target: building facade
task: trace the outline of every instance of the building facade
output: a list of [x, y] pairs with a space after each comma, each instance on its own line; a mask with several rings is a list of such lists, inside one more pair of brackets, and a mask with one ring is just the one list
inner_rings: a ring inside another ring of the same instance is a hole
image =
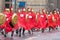
[[44, 8], [45, 9], [53, 10], [53, 9], [58, 7], [58, 8], [60, 7], [56, 4], [59, 4], [57, 0], [0, 0], [0, 12], [3, 12], [4, 7], [9, 8], [10, 8], [11, 4], [13, 7], [15, 11], [18, 7], [19, 8], [18, 4], [19, 6], [19, 2], [24, 1], [22, 2], [26, 2], [26, 8], [28, 8], [29, 7], [34, 9], [34, 11], [37, 11], [39, 9], [40, 10]]

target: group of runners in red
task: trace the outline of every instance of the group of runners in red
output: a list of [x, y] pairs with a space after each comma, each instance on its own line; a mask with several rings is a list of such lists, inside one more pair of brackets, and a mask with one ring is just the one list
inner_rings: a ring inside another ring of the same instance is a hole
[[[32, 8], [26, 8], [28, 9], [22, 8], [22, 10], [18, 9], [16, 13], [14, 13], [12, 8], [9, 9], [5, 8], [3, 14], [5, 15], [6, 19], [6, 20], [3, 25], [2, 24], [0, 28], [6, 32], [1, 32], [6, 38], [7, 35], [5, 34], [9, 34], [7, 33], [11, 32], [11, 38], [13, 35], [15, 30], [17, 35], [18, 33], [20, 37], [21, 35], [21, 30], [23, 30], [22, 35], [24, 35], [25, 30], [28, 30], [28, 33], [31, 34], [31, 31], [33, 35], [33, 30], [38, 29], [36, 30], [41, 30], [41, 32], [43, 32], [48, 28], [50, 33], [51, 29], [54, 30], [58, 28], [59, 25], [60, 27], [60, 15], [58, 10], [51, 11], [49, 12], [44, 9], [42, 9], [41, 13], [40, 11], [34, 12]], [[17, 15], [18, 19], [16, 20], [18, 20], [16, 24], [14, 25], [13, 25], [11, 20], [12, 20], [15, 15]]]

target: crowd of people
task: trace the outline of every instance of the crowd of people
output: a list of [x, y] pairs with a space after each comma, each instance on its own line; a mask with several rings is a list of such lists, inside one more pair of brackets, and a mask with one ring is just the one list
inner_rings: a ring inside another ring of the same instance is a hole
[[[5, 22], [1, 25], [0, 24], [1, 33], [5, 36], [3, 37], [7, 37], [6, 33], [7, 35], [10, 31], [11, 32], [11, 36], [12, 38], [15, 30], [17, 35], [18, 33], [20, 38], [21, 36], [21, 30], [23, 30], [22, 35], [26, 35], [24, 34], [25, 30], [27, 30], [29, 34], [33, 34], [33, 30], [34, 32], [36, 28], [36, 30], [41, 30], [42, 34], [46, 29], [47, 28], [49, 28], [48, 32], [49, 31], [50, 33], [51, 29], [53, 30], [58, 29], [58, 26], [60, 26], [60, 15], [58, 10], [51, 11], [49, 12], [44, 9], [42, 9], [41, 13], [40, 11], [34, 12], [32, 8], [26, 8], [28, 9], [22, 8], [22, 10], [18, 9], [16, 13], [13, 12], [13, 8], [8, 9], [6, 8], [5, 8], [3, 13], [1, 14], [4, 14], [6, 18]], [[15, 21], [15, 24], [12, 23], [12, 18], [13, 20], [14, 16], [18, 16], [16, 17], [18, 18], [14, 19], [18, 21]], [[3, 32], [3, 30], [4, 30], [4, 31]]]

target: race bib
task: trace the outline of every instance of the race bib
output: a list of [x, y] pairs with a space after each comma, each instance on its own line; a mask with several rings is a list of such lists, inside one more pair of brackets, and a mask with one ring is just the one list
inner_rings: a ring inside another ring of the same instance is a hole
[[48, 16], [50, 16], [49, 14]]
[[24, 17], [24, 14], [20, 14], [20, 17]]
[[32, 16], [29, 16], [29, 18], [32, 18]]
[[42, 14], [41, 17], [44, 17]]

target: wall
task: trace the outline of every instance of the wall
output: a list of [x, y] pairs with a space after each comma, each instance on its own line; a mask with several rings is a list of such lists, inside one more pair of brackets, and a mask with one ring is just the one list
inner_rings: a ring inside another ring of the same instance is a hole
[[25, 1], [26, 3], [26, 8], [31, 7], [29, 8], [33, 8], [36, 12], [38, 9], [42, 10], [40, 9], [45, 8], [46, 10], [47, 6], [47, 2], [49, 1], [45, 0], [17, 0], [17, 4], [19, 1]]
[[0, 0], [0, 12], [2, 12], [4, 7], [4, 0]]
[[[57, 0], [16, 0], [16, 4], [17, 3], [21, 1], [25, 1], [27, 5], [26, 6], [27, 9], [28, 7], [33, 8], [36, 12], [39, 8], [41, 10], [43, 8], [47, 9], [51, 9], [51, 10], [55, 8], [57, 8]], [[4, 7], [5, 1], [4, 0], [0, 0], [0, 12], [2, 12]], [[54, 7], [50, 6], [51, 1], [52, 2], [54, 3]], [[16, 5], [16, 8], [18, 8], [18, 5]]]

